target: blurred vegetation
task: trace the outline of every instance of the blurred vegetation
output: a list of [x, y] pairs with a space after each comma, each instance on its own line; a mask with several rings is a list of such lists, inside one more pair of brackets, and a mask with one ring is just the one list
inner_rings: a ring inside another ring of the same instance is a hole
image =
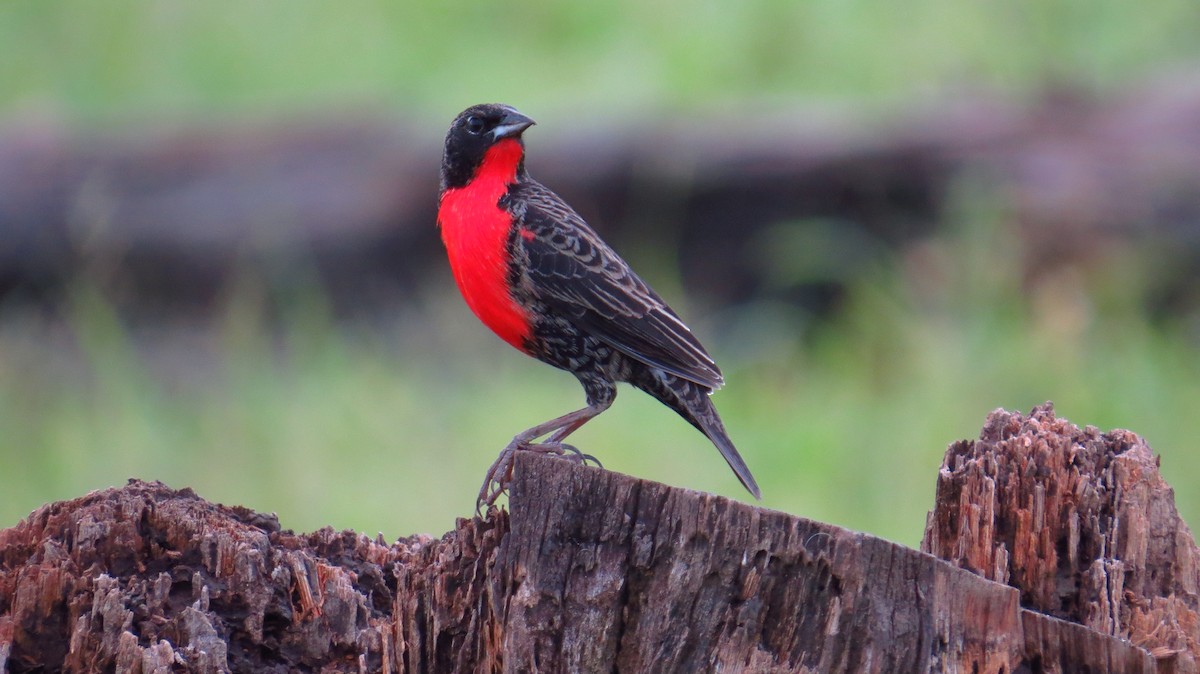
[[1091, 87], [1113, 86], [1164, 64], [1184, 63], [1199, 53], [1200, 8], [1186, 0], [1157, 0], [1141, 3], [1022, 0], [1000, 3], [957, 3], [950, 0], [915, 0], [901, 4], [858, 0], [754, 0], [742, 3], [620, 0], [608, 3], [554, 3], [541, 0], [513, 0], [502, 3], [434, 2], [348, 2], [332, 4], [305, 0], [154, 2], [66, 0], [52, 3], [17, 0], [0, 5], [0, 105], [61, 113], [69, 118], [122, 120], [229, 110], [274, 110], [297, 105], [343, 106], [375, 101], [417, 112], [440, 129], [459, 109], [482, 100], [505, 100], [545, 115], [609, 117], [619, 111], [635, 113], [798, 96], [907, 102], [916, 97], [982, 86], [1023, 95], [1051, 79]]
[[[433, 135], [464, 105], [488, 99], [518, 103], [549, 127], [587, 118], [834, 98], [865, 106], [887, 106], [980, 87], [1023, 98], [1056, 81], [1100, 89], [1197, 58], [1200, 15], [1194, 3], [957, 2], [924, 0], [898, 5], [865, 2], [760, 0], [746, 3], [455, 3], [9, 2], [0, 7], [0, 111], [10, 117], [58, 117], [80, 125], [381, 105], [416, 115]], [[285, 527], [307, 530], [326, 524], [394, 537], [418, 531], [441, 533], [470, 509], [484, 469], [512, 433], [583, 403], [575, 380], [513, 352], [476, 324], [444, 275], [422, 290], [419, 301], [374, 326], [335, 322], [319, 288], [273, 289], [247, 268], [205, 325], [132, 326], [102, 290], [81, 281], [53, 311], [0, 302], [0, 526], [11, 524], [42, 503], [140, 477], [194, 488], [206, 498], [278, 512]], [[1179, 326], [1150, 322], [1139, 300], [1150, 262], [1127, 257], [1098, 275], [1083, 270], [1031, 289], [1025, 282], [1010, 230], [987, 188], [963, 184], [956, 192], [943, 235], [901, 256], [865, 255], [836, 317], [818, 323], [791, 307], [752, 304], [706, 315], [680, 307], [721, 363], [729, 384], [715, 399], [764, 490], [766, 506], [917, 543], [945, 445], [974, 435], [995, 406], [1023, 410], [1050, 398], [1072, 422], [1139, 431], [1159, 453], [1187, 520], [1198, 522], [1200, 458], [1191, 446], [1200, 434], [1200, 355]], [[578, 442], [615, 470], [744, 499], [737, 482], [705, 439], [651, 399], [625, 387], [613, 409], [577, 433]], [[780, 223], [776, 252], [814, 240], [845, 244], [828, 223]], [[838, 275], [821, 256], [776, 259], [781, 283]], [[148, 344], [169, 331], [176, 350], [156, 355]], [[677, 285], [668, 269], [649, 279]]]

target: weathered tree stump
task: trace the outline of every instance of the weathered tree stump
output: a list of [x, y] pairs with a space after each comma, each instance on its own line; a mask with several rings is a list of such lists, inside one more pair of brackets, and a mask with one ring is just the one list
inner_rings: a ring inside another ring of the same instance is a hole
[[959, 441], [948, 448], [938, 482], [935, 510], [929, 514], [922, 549], [990, 579], [1020, 588], [1022, 605], [1034, 611], [1084, 625], [1100, 633], [1127, 639], [1172, 665], [1170, 671], [1197, 672], [1200, 659], [1200, 559], [1194, 537], [1175, 509], [1173, 492], [1160, 475], [1157, 459], [1141, 437], [1122, 429], [1103, 434], [1093, 427], [1079, 428], [1054, 416], [1052, 404], [1036, 407], [1029, 417], [999, 410], [990, 415], [978, 441]]
[[[179, 672], [610, 672], [1150, 672], [1191, 671], [1183, 650], [1149, 651], [1154, 635], [1075, 624], [1059, 583], [1059, 603], [1042, 612], [1029, 604], [1042, 586], [1010, 587], [936, 558], [871, 536], [702, 494], [540, 456], [521, 456], [516, 464], [509, 513], [492, 511], [487, 519], [462, 519], [443, 538], [411, 537], [389, 546], [354, 533], [323, 530], [303, 536], [282, 530], [273, 517], [209, 503], [191, 492], [142, 481], [43, 507], [0, 536], [0, 672], [56, 671]], [[1065, 555], [1056, 534], [1020, 529], [1031, 541], [1003, 538], [1004, 550], [1057, 550], [1055, 578], [1074, 578], [1094, 567], [1092, 536], [1113, 513], [1122, 512], [1121, 540], [1138, 540], [1127, 514], [1110, 506], [1096, 511], [1077, 507], [1078, 553]], [[1165, 568], [1154, 560], [1149, 581], [1127, 575], [1133, 561], [1123, 557], [1123, 588], [1139, 592], [1131, 607], [1194, 606], [1195, 566]], [[959, 443], [947, 454], [954, 462], [939, 481], [939, 508], [929, 519], [939, 541], [950, 541], [939, 523], [954, 522], [944, 503], [1002, 514], [1004, 500], [986, 504], [969, 489], [947, 492], [967, 447]], [[1079, 435], [1041, 409], [1038, 428], [991, 420], [983, 435], [1011, 442], [1037, 431], [1052, 446]], [[1068, 464], [1080, 476], [1093, 467], [1123, 476], [1121, 495], [1156, 493], [1154, 475], [1116, 469], [1120, 455]], [[1043, 479], [1047, 493], [1101, 479], [1098, 473], [1073, 482], [1050, 470], [1000, 477], [995, 472], [1027, 464], [992, 458], [992, 482]], [[1145, 447], [1130, 434], [1092, 435], [1098, 456], [1112, 449], [1109, 438], [1124, 439], [1123, 453]], [[1000, 569], [997, 543], [963, 547], [994, 552], [954, 559], [988, 559], [987, 570]], [[1111, 595], [1106, 614], [1133, 625], [1111, 599], [1128, 597], [1119, 591]], [[1169, 534], [1177, 547], [1194, 546], [1185, 527]], [[1179, 618], [1183, 639], [1194, 645], [1197, 630]], [[1153, 550], [1166, 532], [1142, 532]], [[1153, 496], [1151, 512], [1174, 512]], [[1175, 603], [1154, 602], [1168, 588]], [[1131, 551], [1113, 542], [1103, 551]], [[1034, 568], [1015, 561], [1004, 568]]]

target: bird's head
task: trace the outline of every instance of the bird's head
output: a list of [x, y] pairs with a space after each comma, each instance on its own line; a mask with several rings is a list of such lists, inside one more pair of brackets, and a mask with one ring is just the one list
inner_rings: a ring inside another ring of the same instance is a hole
[[466, 109], [455, 118], [446, 136], [441, 174], [442, 190], [464, 186], [471, 181], [482, 164], [490, 149], [502, 142], [511, 141], [516, 144], [518, 163], [521, 159], [521, 134], [536, 122], [510, 106], [499, 104], [480, 104]]

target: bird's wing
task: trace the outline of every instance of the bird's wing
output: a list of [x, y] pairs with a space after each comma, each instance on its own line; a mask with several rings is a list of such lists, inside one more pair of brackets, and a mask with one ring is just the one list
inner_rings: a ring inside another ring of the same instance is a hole
[[566, 316], [582, 329], [629, 356], [712, 389], [721, 388], [723, 378], [715, 362], [679, 317], [562, 199], [546, 188], [531, 181], [520, 194], [521, 207], [514, 210], [523, 231], [516, 238], [527, 259], [528, 280], [537, 296], [550, 308]]

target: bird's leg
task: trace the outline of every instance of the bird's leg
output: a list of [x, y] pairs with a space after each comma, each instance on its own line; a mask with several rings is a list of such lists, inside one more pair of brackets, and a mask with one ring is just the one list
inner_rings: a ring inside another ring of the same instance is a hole
[[[484, 504], [492, 505], [506, 489], [512, 477], [513, 463], [516, 451], [530, 451], [568, 457], [584, 463], [589, 459], [600, 465], [598, 460], [570, 445], [562, 443], [562, 439], [608, 408], [611, 403], [611, 399], [590, 404], [586, 407], [545, 422], [520, 433], [503, 450], [488, 470], [477, 499], [477, 514]], [[550, 433], [554, 433], [546, 442], [537, 444], [533, 441]]]
[[579, 428], [595, 415], [575, 420], [560, 428], [549, 438], [547, 442], [559, 444], [568, 436]]
[[[588, 406], [561, 416], [538, 425], [524, 431], [514, 437], [510, 447], [531, 447], [532, 441], [551, 433], [556, 433], [550, 441], [556, 441], [560, 440], [606, 409], [609, 406], [589, 405]], [[567, 429], [567, 433], [561, 432]]]
[[[601, 463], [595, 456], [584, 453], [574, 446], [564, 443], [563, 440], [589, 420], [599, 414], [599, 410], [594, 415], [576, 420], [554, 432], [545, 442], [527, 445], [528, 448], [555, 454], [576, 460], [586, 465], [589, 460], [599, 467], [603, 467]], [[569, 452], [571, 457], [565, 456]]]

